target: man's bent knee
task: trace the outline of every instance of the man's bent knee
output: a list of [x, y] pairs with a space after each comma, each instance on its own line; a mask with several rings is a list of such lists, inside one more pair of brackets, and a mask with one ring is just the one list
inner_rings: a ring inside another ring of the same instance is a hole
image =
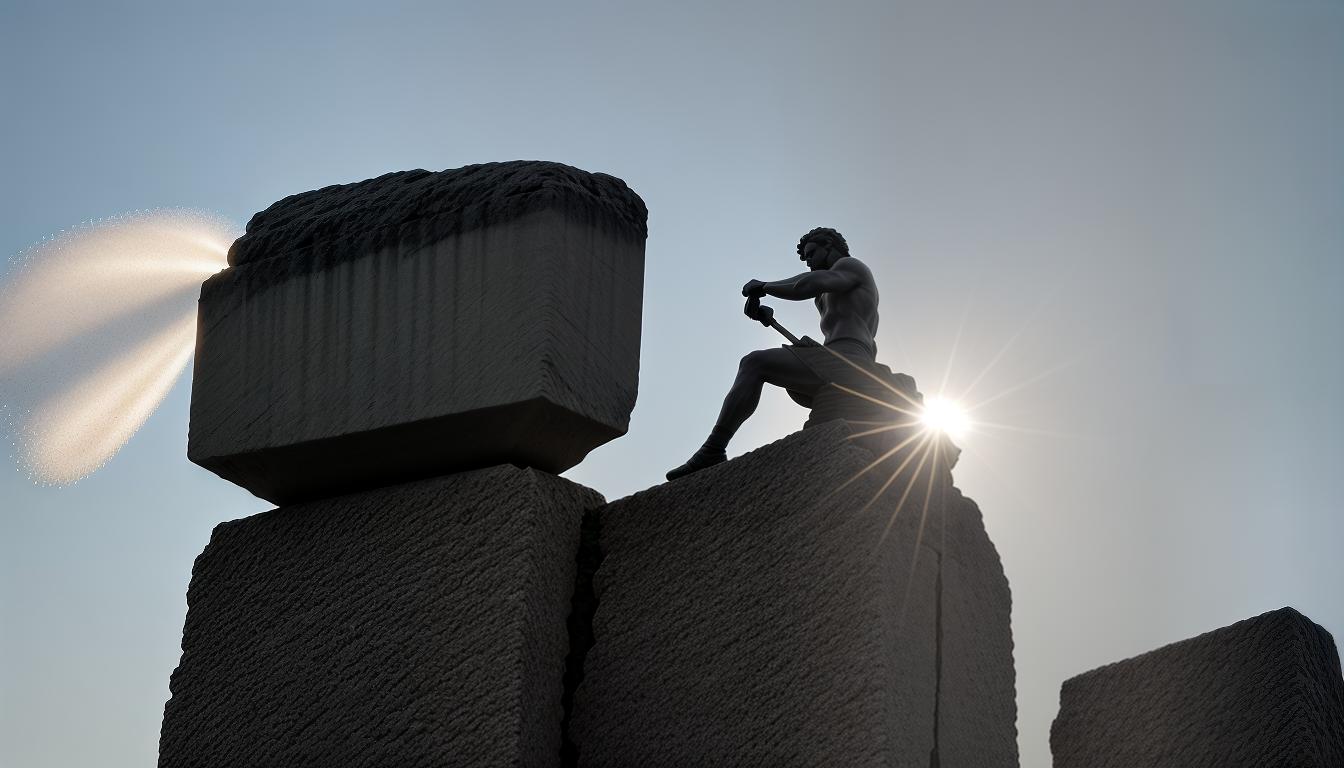
[[744, 355], [741, 359], [739, 366], [739, 373], [744, 373], [759, 378], [763, 376], [768, 367], [768, 361], [770, 356], [769, 351], [763, 350], [757, 350]]

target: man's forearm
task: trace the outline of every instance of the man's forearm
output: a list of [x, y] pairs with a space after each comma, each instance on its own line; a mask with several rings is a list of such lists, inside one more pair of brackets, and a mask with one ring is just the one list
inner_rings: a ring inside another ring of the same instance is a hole
[[824, 291], [817, 286], [818, 281], [812, 279], [816, 273], [808, 272], [783, 280], [768, 282], [761, 288], [766, 295], [787, 300], [804, 300], [814, 298]]
[[810, 271], [784, 280], [769, 282], [751, 280], [743, 288], [743, 296], [766, 295], [787, 300], [803, 300], [815, 298], [824, 293], [847, 291], [856, 286], [857, 278], [851, 272], [835, 269]]

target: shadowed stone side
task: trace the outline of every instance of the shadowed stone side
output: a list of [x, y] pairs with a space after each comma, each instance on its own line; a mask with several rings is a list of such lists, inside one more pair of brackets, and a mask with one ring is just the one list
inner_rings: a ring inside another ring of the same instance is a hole
[[942, 544], [941, 655], [938, 720], [940, 768], [971, 768], [1018, 765], [1016, 692], [1011, 625], [1011, 594], [998, 552], [986, 532], [980, 511], [974, 502], [952, 487], [947, 497], [946, 535]]
[[[578, 748], [579, 766], [779, 765], [780, 766], [929, 766], [937, 758], [936, 718], [1012, 733], [1011, 655], [952, 648], [944, 665], [968, 657], [1004, 665], [986, 671], [997, 683], [982, 689], [977, 680], [950, 687], [939, 701], [939, 579], [943, 551], [963, 548], [959, 540], [980, 525], [968, 502], [947, 505], [947, 514], [959, 520], [947, 529], [942, 525], [951, 477], [926, 465], [899, 515], [891, 517], [907, 485], [907, 471], [868, 509], [895, 467], [892, 462], [839, 487], [870, 464], [874, 455], [847, 440], [850, 430], [841, 422], [819, 425], [728, 462], [604, 506], [600, 512], [603, 561], [596, 575], [595, 643], [587, 658], [570, 732]], [[980, 584], [998, 561], [963, 570], [951, 588], [977, 594], [942, 600], [957, 617], [944, 629], [965, 644], [981, 622], [1004, 624], [988, 630], [997, 642], [1008, 632], [1006, 603], [975, 617], [974, 626], [963, 615], [963, 604], [981, 610], [992, 596], [1007, 601], [1004, 588]], [[961, 697], [998, 694], [1007, 679], [1007, 700], [974, 711], [1009, 713], [1005, 723], [965, 714], [973, 705]], [[1017, 765], [1013, 756], [941, 765]], [[965, 549], [957, 556], [971, 561], [984, 553]]]
[[[461, 231], [448, 229], [370, 242], [376, 247], [351, 257], [347, 240], [314, 242], [298, 220], [258, 228], [245, 261], [206, 280], [201, 293], [188, 448], [190, 460], [274, 503], [287, 504], [508, 462], [558, 473], [577, 464], [591, 449], [625, 433], [637, 393], [642, 304], [644, 240], [556, 202], [556, 207], [525, 207], [522, 214]], [[348, 197], [340, 189], [309, 194], [346, 201], [340, 213], [386, 235], [388, 210], [381, 198]], [[292, 213], [316, 216], [313, 203]], [[533, 195], [533, 202], [569, 198]], [[295, 237], [291, 255], [285, 233]], [[304, 269], [282, 267], [298, 260]], [[263, 247], [277, 253], [261, 259]]]
[[160, 768], [220, 768], [328, 766], [556, 766], [560, 762], [563, 678], [581, 517], [603, 501], [594, 491], [543, 473], [504, 466], [279, 509], [219, 526], [193, 568], [180, 664], [172, 676], [160, 743]]
[[1054, 768], [1095, 768], [1144, 766], [1182, 768], [1247, 768], [1269, 766], [1312, 768], [1344, 766], [1344, 680], [1335, 643], [1328, 632], [1291, 608], [1284, 608], [1073, 677], [1062, 685], [1059, 713], [1052, 726], [1050, 738]]
[[576, 566], [576, 576], [570, 614], [567, 623], [569, 630], [569, 653], [566, 659], [563, 699], [564, 713], [561, 768], [572, 768], [577, 765], [578, 749], [574, 742], [571, 724], [574, 708], [574, 699], [579, 685], [582, 681], [586, 657], [593, 644], [592, 620], [596, 607], [594, 580], [595, 574], [601, 563], [602, 555], [600, 545], [600, 508], [587, 511], [584, 516]]

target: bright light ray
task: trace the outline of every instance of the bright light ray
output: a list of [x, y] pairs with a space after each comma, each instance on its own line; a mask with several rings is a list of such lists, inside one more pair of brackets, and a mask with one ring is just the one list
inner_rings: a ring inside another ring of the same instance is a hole
[[[964, 390], [963, 397], [969, 397], [976, 387], [1004, 356], [1022, 335], [1030, 323], [1035, 311], [1031, 315], [1027, 321], [1002, 345], [998, 351]], [[951, 365], [951, 360], [949, 360], [949, 372]], [[1040, 305], [1036, 308], [1039, 310]]]
[[968, 297], [968, 299], [957, 328], [949, 354], [949, 358], [939, 388], [942, 391], [946, 391], [950, 377], [972, 303], [972, 297]]
[[[837, 493], [866, 474], [879, 466], [915, 440], [926, 437], [926, 433], [921, 431], [913, 434], [875, 459], [833, 490], [832, 494]], [[898, 474], [904, 466], [904, 462], [893, 475]], [[850, 439], [856, 437], [851, 434]]]
[[987, 398], [965, 408], [968, 413], [973, 413], [984, 406], [1001, 399], [1043, 379], [1071, 366], [1077, 362], [1077, 357], [1055, 365], [1019, 383], [1001, 390], [997, 393]]
[[[935, 441], [931, 451], [926, 451], [926, 459], [929, 452], [934, 453], [934, 461], [930, 466], [930, 471], [923, 502], [921, 515], [912, 556], [911, 568], [906, 581], [906, 589], [902, 601], [899, 622], [904, 623], [915, 581], [919, 557], [919, 552], [928, 516], [930, 502], [937, 472], [939, 460], [942, 456], [942, 450], [941, 441]], [[946, 532], [946, 521], [940, 528], [944, 537]], [[889, 521], [887, 530], [892, 526]], [[914, 475], [918, 477], [918, 469]], [[884, 530], [883, 538], [887, 534]]]
[[[998, 351], [962, 392], [962, 399], [969, 398], [974, 389], [1005, 355], [1023, 334], [1041, 312], [1048, 302], [1053, 297], [1053, 293], [1042, 297], [1028, 314], [1026, 318], [1016, 332], [1002, 345]], [[951, 360], [949, 360], [949, 372], [951, 365]]]
[[899, 429], [904, 429], [919, 426], [922, 422], [918, 419], [909, 421], [888, 423], [872, 422], [852, 422], [850, 423], [867, 425], [872, 424], [877, 424], [873, 428], [859, 432], [851, 433], [847, 439], [853, 439], [865, 437]]
[[867, 401], [874, 404], [911, 417], [918, 418], [920, 414], [919, 411], [904, 409], [895, 405], [844, 386], [837, 383], [832, 382], [832, 385], [838, 390], [850, 395]]
[[32, 247], [18, 258], [0, 289], [0, 403], [15, 442], [17, 458], [38, 483], [70, 484], [100, 467], [137, 431], [170, 390], [190, 360], [195, 338], [195, 306], [201, 280], [226, 267], [227, 247], [238, 235], [233, 225], [207, 213], [177, 208], [129, 214], [73, 229]]
[[1064, 439], [1083, 439], [1081, 435], [1053, 430], [1031, 428], [977, 419], [972, 426], [977, 435], [982, 434], [987, 434], [986, 430], [992, 431], [996, 430], [1028, 435], [1054, 437]]
[[195, 312], [189, 312], [162, 333], [89, 374], [74, 386], [38, 405], [29, 416], [22, 437], [19, 460], [35, 477], [52, 484], [73, 483], [98, 469], [120, 449], [143, 424], [166, 396], [185, 368], [193, 352], [195, 336]]
[[[913, 407], [918, 408], [919, 404], [908, 395], [865, 368], [855, 363], [844, 355], [828, 347], [822, 348], [838, 359], [879, 384], [908, 403]], [[866, 398], [877, 404], [905, 413], [910, 413], [901, 409], [897, 406], [862, 395], [852, 390], [837, 384], [835, 385], [842, 390]]]
[[879, 544], [883, 541], [893, 525], [929, 455], [930, 437], [926, 432], [922, 437], [920, 445], [906, 457], [869, 502], [863, 508], [864, 512], [882, 496], [915, 456], [919, 456], [920, 460], [909, 480], [879, 540]]
[[235, 238], [231, 225], [202, 212], [176, 209], [125, 215], [69, 231], [27, 250], [0, 294], [0, 376], [6, 376], [26, 362], [52, 350], [80, 334], [107, 325], [150, 304], [186, 290], [193, 291], [205, 277], [226, 267], [227, 244]]

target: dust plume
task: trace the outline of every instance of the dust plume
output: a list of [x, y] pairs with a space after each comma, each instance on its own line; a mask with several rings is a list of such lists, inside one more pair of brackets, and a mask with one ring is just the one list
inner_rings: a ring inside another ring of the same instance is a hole
[[226, 266], [227, 247], [237, 235], [234, 225], [206, 213], [181, 208], [134, 213], [81, 227], [42, 242], [21, 255], [0, 287], [0, 404], [15, 447], [15, 457], [37, 482], [68, 485], [99, 468], [126, 443], [161, 403], [190, 360], [195, 338], [195, 307], [201, 281]]

